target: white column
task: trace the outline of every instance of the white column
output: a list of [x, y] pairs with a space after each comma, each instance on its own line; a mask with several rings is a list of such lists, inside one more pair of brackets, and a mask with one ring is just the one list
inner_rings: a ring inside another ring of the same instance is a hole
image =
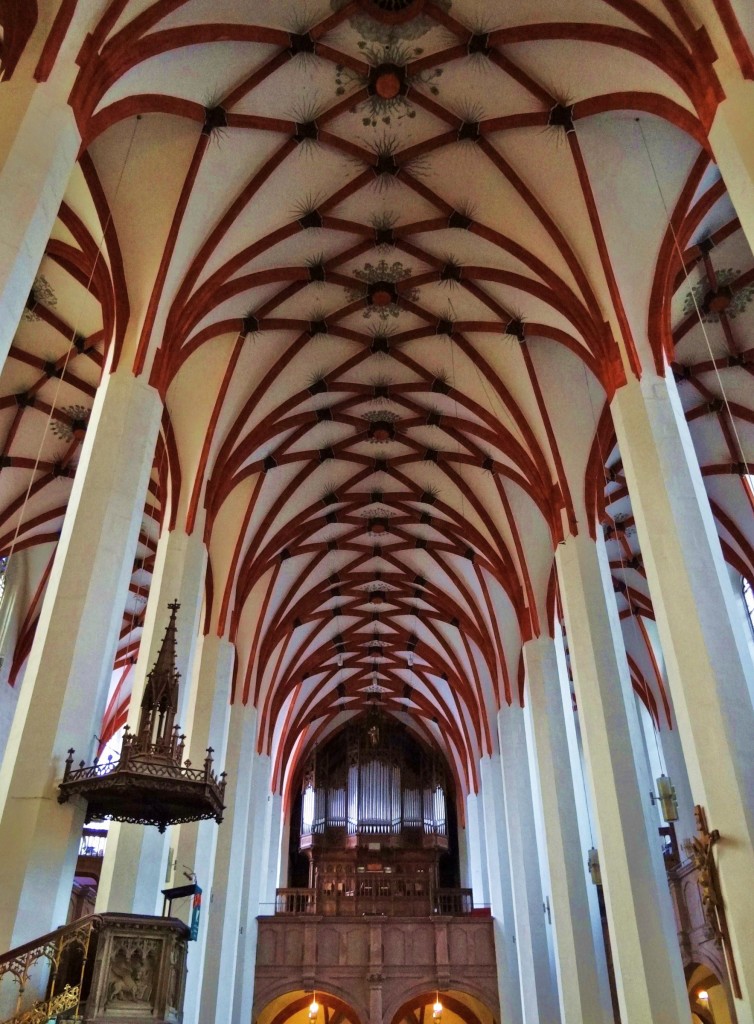
[[269, 822], [269, 833], [261, 866], [261, 877], [257, 915], [271, 915], [275, 913], [276, 891], [279, 883], [280, 863], [282, 852], [281, 843], [283, 820], [283, 801], [281, 793], [268, 793], [267, 799], [268, 806], [266, 811]]
[[[0, 217], [4, 226], [0, 241], [0, 367], [4, 364], [27, 300], [32, 288], [76, 159], [81, 141], [72, 111], [58, 89], [58, 82], [37, 85], [23, 114], [11, 146], [5, 153], [0, 173]], [[12, 81], [2, 88], [18, 92], [23, 86]]]
[[85, 37], [106, 5], [105, 0], [87, 0], [86, 4], [78, 4], [48, 79], [40, 83], [33, 78], [33, 71], [52, 23], [50, 8], [58, 5], [40, 4], [40, 19], [24, 54], [11, 79], [3, 82], [0, 91], [0, 222], [3, 226], [0, 242], [0, 369], [4, 363], [37, 273], [80, 148], [81, 139], [68, 98], [78, 70], [75, 58]]
[[[218, 774], [224, 770], [227, 754], [231, 695], [235, 654], [235, 646], [224, 638], [210, 635], [202, 638], [194, 684], [195, 706], [190, 722], [189, 759], [196, 765], [203, 763], [208, 746], [213, 749], [214, 770]], [[219, 829], [224, 828], [212, 819], [180, 826], [177, 846], [178, 884], [182, 864], [194, 870], [198, 882], [208, 900], [213, 882]], [[184, 999], [184, 1024], [200, 1024], [199, 1003], [207, 940], [207, 914], [201, 914], [197, 939], [189, 944], [187, 964], [188, 973]]]
[[514, 922], [510, 869], [508, 857], [501, 761], [499, 755], [483, 756], [480, 761], [480, 792], [484, 817], [489, 891], [495, 943], [501, 1020], [508, 1024], [522, 1024], [523, 1020], [519, 979], [518, 950]]
[[24, 671], [23, 667], [13, 686], [9, 685], [9, 679], [13, 664], [13, 656], [25, 616], [39, 586], [53, 550], [52, 544], [45, 544], [15, 552], [8, 562], [5, 574], [5, 587], [0, 606], [0, 656], [2, 663], [0, 670], [0, 764], [2, 760], [22, 686]]
[[467, 825], [461, 827], [459, 823], [458, 832], [458, 854], [459, 876], [459, 885], [463, 888], [471, 889], [473, 895], [473, 888], [471, 882], [471, 870], [469, 856], [469, 834]]
[[718, 108], [708, 136], [714, 156], [750, 247], [754, 253], [754, 134], [752, 130], [751, 113], [754, 108], [754, 81], [744, 80], [737, 68], [725, 68], [718, 64], [717, 69], [722, 81], [726, 96]]
[[514, 705], [503, 707], [498, 714], [497, 723], [501, 755], [507, 838], [512, 884], [512, 898], [518, 955], [523, 1022], [527, 1024], [558, 1024], [560, 1016], [556, 991], [552, 984], [532, 793], [523, 708]]
[[[547, 859], [549, 868], [558, 988], [564, 1024], [612, 1024], [613, 1018], [603, 945], [595, 945], [591, 922], [591, 912], [584, 865], [588, 856], [579, 832], [576, 792], [571, 750], [577, 754], [577, 744], [568, 688], [568, 708], [564, 706], [564, 695], [559, 676], [557, 657], [554, 640], [544, 637], [528, 641], [523, 648], [523, 652], [542, 804]], [[572, 734], [569, 744], [568, 725]]]
[[696, 831], [696, 825], [694, 817], [694, 805], [686, 766], [677, 725], [671, 729], [666, 726], [658, 733], [665, 764], [665, 772], [671, 779], [676, 792], [679, 818], [674, 824], [678, 841], [681, 845], [684, 840], [694, 835]]
[[475, 906], [487, 906], [490, 902], [487, 868], [486, 839], [484, 832], [484, 816], [481, 796], [476, 793], [469, 793], [466, 802], [466, 841], [468, 853], [468, 862], [469, 876], [467, 884], [472, 890], [472, 897]]
[[595, 817], [603, 882], [622, 1024], [686, 1024], [689, 1014], [686, 987], [654, 812], [649, 799], [650, 782], [642, 754], [640, 730], [603, 539], [594, 541], [584, 534], [564, 540], [556, 550], [558, 577], [566, 618], [568, 641]]
[[278, 864], [278, 876], [276, 885], [282, 888], [288, 887], [289, 881], [290, 860], [288, 853], [290, 848], [291, 828], [291, 822], [290, 818], [283, 817], [281, 824], [281, 834], [279, 847], [280, 851], [280, 858]]
[[273, 800], [270, 787], [272, 766], [270, 755], [255, 754], [252, 763], [254, 787], [247, 839], [249, 847], [245, 869], [244, 895], [242, 903], [235, 979], [231, 982], [234, 987], [233, 1012], [230, 1019], [234, 1022], [247, 1022], [252, 1020], [258, 929], [257, 917], [260, 913], [260, 899], [265, 883], [264, 875], [271, 845]]
[[137, 543], [162, 407], [157, 391], [124, 372], [105, 379], [97, 394], [29, 660], [0, 775], [0, 949], [5, 949], [45, 933], [65, 921], [85, 807], [77, 800], [58, 806], [57, 790], [68, 748], [74, 746], [78, 757], [90, 758], [103, 714]]
[[[218, 834], [215, 867], [207, 910], [207, 934], [199, 1014], [196, 1018], [203, 1024], [228, 1024], [232, 1021], [233, 1001], [236, 983], [239, 945], [244, 926], [241, 913], [253, 843], [253, 833], [256, 827], [253, 814], [255, 797], [260, 788], [260, 779], [253, 769], [259, 767], [255, 757], [257, 712], [255, 707], [235, 704], [231, 709], [226, 767], [228, 774], [224, 820]], [[186, 1024], [196, 1024], [192, 1019], [186, 1018]]]
[[[203, 596], [203, 583], [206, 564], [206, 548], [200, 535], [165, 530], [159, 540], [134, 679], [128, 719], [130, 730], [136, 731], [146, 679], [156, 661], [170, 615], [168, 604], [176, 600], [181, 604], [176, 617], [176, 667], [180, 674], [179, 691], [180, 705], [176, 721], [188, 735], [189, 744], [193, 743], [188, 721], [191, 701], [190, 672], [196, 647]], [[156, 828], [124, 823], [113, 823], [110, 828], [97, 894], [96, 907], [98, 913], [107, 911], [150, 915], [162, 912], [162, 898], [160, 891], [165, 885], [168, 850], [177, 841], [172, 829], [161, 834]], [[193, 751], [188, 755], [195, 764], [204, 761], [204, 754], [197, 760]]]
[[743, 995], [735, 1004], [740, 1024], [754, 1020], [754, 848], [754, 708], [750, 700], [752, 665], [697, 459], [674, 381], [646, 373], [640, 382], [634, 380], [617, 391], [611, 406], [625, 471], [693, 796], [706, 810], [710, 829], [719, 829], [722, 838], [716, 849], [720, 877]]

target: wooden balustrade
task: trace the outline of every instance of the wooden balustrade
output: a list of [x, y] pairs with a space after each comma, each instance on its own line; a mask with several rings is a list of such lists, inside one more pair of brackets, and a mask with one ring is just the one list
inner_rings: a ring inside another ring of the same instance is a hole
[[326, 884], [318, 888], [282, 888], [277, 890], [275, 915], [290, 915], [313, 914], [329, 916], [377, 916], [424, 917], [437, 914], [453, 916], [468, 915], [474, 911], [471, 889], [440, 889], [435, 892], [423, 891], [407, 880], [392, 875], [376, 874], [365, 875], [341, 884], [340, 888]]

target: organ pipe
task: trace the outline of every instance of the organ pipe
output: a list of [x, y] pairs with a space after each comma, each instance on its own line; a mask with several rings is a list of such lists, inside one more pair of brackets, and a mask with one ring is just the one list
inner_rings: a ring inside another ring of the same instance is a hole
[[305, 770], [302, 791], [301, 836], [323, 835], [330, 829], [345, 830], [348, 835], [397, 835], [406, 831], [432, 836], [447, 836], [447, 816], [444, 774], [436, 756], [423, 748], [399, 729], [388, 728], [384, 716], [371, 711], [360, 723], [329, 744], [324, 754], [315, 752]]

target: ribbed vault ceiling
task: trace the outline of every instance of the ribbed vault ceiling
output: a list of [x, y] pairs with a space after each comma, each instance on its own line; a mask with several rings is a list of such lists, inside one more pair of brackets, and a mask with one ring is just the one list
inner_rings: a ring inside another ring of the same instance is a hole
[[[522, 694], [521, 644], [552, 627], [556, 598], [552, 551], [564, 534], [604, 523], [635, 686], [662, 721], [669, 714], [653, 647], [653, 615], [607, 403], [626, 366], [671, 357], [728, 560], [738, 572], [754, 578], [751, 491], [744, 482], [754, 443], [752, 388], [754, 263], [704, 139], [720, 94], [708, 37], [678, 3], [660, 0], [528, 0], [506, 5], [473, 0], [313, 0], [307, 5], [256, 0], [117, 0], [92, 31], [71, 98], [85, 144], [1, 383], [0, 549], [40, 548], [39, 575], [52, 554], [98, 379], [107, 360], [146, 375], [165, 397], [166, 407], [118, 658], [120, 684], [108, 712], [108, 730], [122, 722], [160, 527], [203, 531], [210, 552], [205, 627], [233, 638], [238, 650], [235, 696], [261, 708], [263, 746], [274, 745], [279, 769], [375, 696], [395, 715], [444, 748], [463, 788], [474, 787], [474, 764], [495, 743], [493, 713]], [[39, 608], [30, 603], [15, 662], [24, 663]]]

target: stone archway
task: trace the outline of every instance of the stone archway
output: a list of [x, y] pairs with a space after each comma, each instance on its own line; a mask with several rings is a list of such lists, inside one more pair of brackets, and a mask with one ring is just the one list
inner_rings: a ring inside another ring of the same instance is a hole
[[692, 1017], [704, 1024], [733, 1024], [735, 1017], [732, 1011], [732, 1003], [728, 987], [708, 964], [689, 964], [685, 970]]
[[[446, 991], [425, 991], [408, 999], [393, 1013], [391, 1018], [386, 1018], [386, 1024], [494, 1024], [496, 1019], [492, 1009], [471, 993], [455, 990]], [[438, 1014], [434, 1008], [437, 1003], [442, 1007]]]
[[[286, 992], [273, 998], [253, 1016], [254, 1024], [363, 1024], [361, 1017], [355, 1008], [338, 996], [330, 992], [319, 990], [299, 990]], [[312, 1010], [314, 1003], [317, 1007], [316, 1011]]]

